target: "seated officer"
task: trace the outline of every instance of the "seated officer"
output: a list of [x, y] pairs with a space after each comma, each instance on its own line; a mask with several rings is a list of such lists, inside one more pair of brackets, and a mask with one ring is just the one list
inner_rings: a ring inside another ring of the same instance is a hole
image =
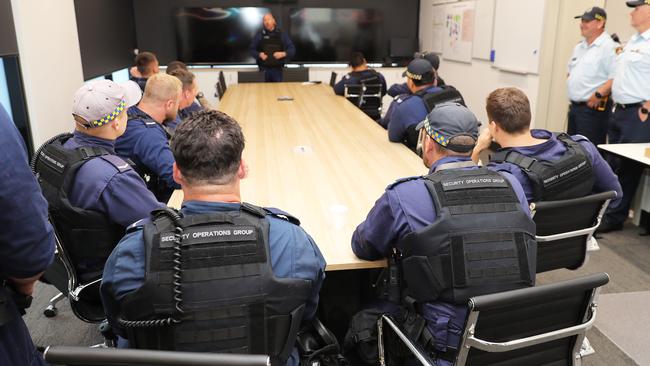
[[35, 284], [54, 258], [55, 244], [54, 233], [48, 221], [47, 203], [29, 166], [26, 146], [16, 126], [0, 102], [0, 155], [4, 160], [1, 168], [2, 180], [0, 187], [0, 220], [3, 224], [3, 228], [0, 232], [0, 365], [32, 366], [47, 365], [43, 358], [42, 353], [37, 351], [22, 316], [28, 304], [27, 297], [32, 296]]
[[181, 183], [185, 200], [179, 215], [159, 212], [148, 222], [139, 223], [130, 229], [107, 262], [101, 287], [102, 297], [109, 321], [118, 334], [128, 338], [131, 347], [188, 351], [270, 354], [275, 364], [298, 365], [297, 352], [293, 346], [296, 335], [294, 326], [315, 316], [326, 263], [313, 240], [299, 225], [298, 220], [286, 214], [241, 202], [240, 181], [247, 176], [247, 168], [242, 156], [244, 137], [237, 122], [222, 112], [201, 110], [179, 125], [171, 142], [175, 159], [174, 178]]
[[[528, 204], [519, 183], [512, 175], [477, 167], [471, 160], [470, 155], [478, 134], [478, 121], [470, 110], [458, 103], [444, 103], [435, 107], [423, 123], [422, 155], [424, 163], [429, 169], [429, 175], [402, 179], [389, 186], [352, 235], [352, 249], [359, 258], [369, 260], [391, 257], [390, 266], [401, 267], [402, 278], [393, 278], [400, 284], [387, 292], [398, 295], [388, 296], [390, 301], [417, 305], [419, 315], [415, 315], [415, 306], [410, 311], [410, 319], [426, 319], [426, 327], [414, 332], [409, 322], [403, 323], [413, 339], [418, 339], [439, 366], [452, 364], [461, 339], [467, 312], [466, 304], [469, 297], [534, 285], [536, 264], [535, 226], [529, 215]], [[482, 271], [481, 268], [504, 268], [502, 273]]]
[[340, 95], [344, 95], [345, 85], [358, 85], [363, 83], [370, 84], [381, 84], [382, 86], [381, 93], [383, 97], [386, 93], [386, 80], [382, 74], [368, 67], [366, 60], [361, 52], [353, 52], [349, 63], [352, 71], [344, 76], [339, 82], [335, 84], [334, 89], [335, 94]]
[[179, 123], [193, 113], [204, 109], [200, 105], [195, 102], [198, 92], [198, 85], [194, 74], [189, 71], [180, 69], [176, 69], [168, 73], [168, 74], [177, 78], [182, 82], [182, 89], [177, 118], [172, 121], [168, 121], [164, 122], [166, 127], [170, 128], [173, 131]]
[[411, 93], [407, 95], [401, 95], [394, 99], [381, 123], [384, 126], [388, 128], [388, 137], [391, 142], [403, 142], [412, 149], [415, 148], [415, 141], [407, 141], [409, 135], [408, 131], [409, 127], [414, 127], [424, 119], [428, 113], [427, 107], [422, 99], [426, 95], [440, 92], [442, 89], [436, 86], [436, 81], [435, 72], [428, 61], [421, 59], [416, 59], [410, 62], [404, 74], [407, 78], [407, 84]]
[[164, 74], [156, 74], [149, 79], [142, 99], [138, 105], [129, 109], [128, 114], [129, 119], [125, 133], [117, 139], [115, 148], [118, 155], [133, 161], [139, 173], [148, 177], [147, 186], [154, 194], [159, 201], [166, 203], [169, 199], [174, 189], [181, 188], [173, 179], [172, 167], [174, 160], [168, 141], [170, 135], [164, 127], [164, 123], [176, 119], [182, 91], [182, 83], [178, 78]]
[[[439, 56], [431, 52], [424, 51], [415, 53], [414, 59], [421, 58], [427, 60], [432, 66], [436, 72], [436, 76], [437, 86], [441, 87], [445, 85], [444, 80], [438, 75], [438, 71], [440, 63], [440, 59]], [[410, 94], [411, 92], [408, 87], [407, 83], [396, 83], [391, 86], [387, 91], [388, 95], [394, 98], [400, 95], [405, 94]]]
[[149, 216], [151, 211], [162, 206], [147, 189], [144, 182], [127, 162], [116, 156], [114, 149], [115, 140], [124, 133], [127, 120], [126, 109], [140, 101], [141, 91], [132, 80], [119, 85], [108, 79], [86, 83], [75, 93], [72, 112], [76, 125], [74, 135], [61, 135], [42, 148], [36, 166], [43, 194], [48, 200], [51, 218], [61, 240], [68, 249], [80, 275], [85, 281], [100, 277], [105, 261], [130, 224]]
[[486, 108], [490, 123], [480, 136], [473, 154], [474, 161], [478, 161], [478, 154], [489, 147], [493, 140], [501, 147], [490, 156], [489, 166], [498, 171], [504, 171], [513, 174], [521, 184], [529, 202], [559, 200], [582, 197], [594, 193], [613, 190], [617, 192], [617, 196], [609, 205], [617, 206], [622, 197], [620, 185], [616, 176], [595, 147], [588, 139], [580, 135], [555, 134], [545, 130], [538, 129], [530, 130], [531, 116], [530, 105], [527, 97], [521, 90], [514, 88], [502, 88], [494, 91], [488, 96]]
[[[204, 95], [203, 91], [199, 91], [195, 95], [197, 103], [193, 101], [191, 105], [186, 108], [190, 113], [205, 109], [207, 110], [214, 109], [211, 104]], [[166, 73], [170, 75], [173, 71], [181, 69], [182, 70], [189, 71], [187, 67], [183, 62], [179, 61], [171, 61], [166, 68]], [[198, 90], [198, 84], [196, 89]], [[180, 109], [178, 113], [181, 113]]]
[[141, 52], [134, 58], [135, 66], [131, 67], [129, 71], [130, 80], [136, 82], [140, 87], [143, 92], [144, 92], [147, 81], [150, 77], [159, 72], [159, 63], [156, 57], [156, 55], [150, 52]]

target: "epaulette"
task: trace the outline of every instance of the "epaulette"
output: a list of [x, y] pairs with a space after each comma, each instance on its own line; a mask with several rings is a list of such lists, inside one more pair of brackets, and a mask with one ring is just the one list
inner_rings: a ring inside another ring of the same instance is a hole
[[106, 155], [99, 157], [114, 167], [121, 173], [128, 171], [132, 169], [131, 165], [119, 157], [114, 155]]
[[295, 217], [284, 211], [277, 208], [274, 208], [270, 207], [268, 208], [264, 208], [265, 212], [270, 216], [289, 222], [295, 225], [300, 226], [300, 220]]
[[386, 190], [388, 190], [392, 189], [396, 186], [402, 183], [414, 180], [420, 179], [423, 177], [421, 176], [411, 176], [413, 177], [408, 177], [399, 179], [394, 182], [387, 187]]
[[146, 218], [137, 221], [126, 228], [126, 234], [127, 234], [140, 230], [146, 225], [152, 222], [150, 218]]

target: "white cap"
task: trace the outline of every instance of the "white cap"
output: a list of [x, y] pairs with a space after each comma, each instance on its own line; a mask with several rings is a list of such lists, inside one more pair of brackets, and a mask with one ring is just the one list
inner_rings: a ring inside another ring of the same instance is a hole
[[121, 112], [138, 103], [142, 96], [142, 92], [139, 86], [133, 80], [118, 84], [110, 80], [99, 80], [88, 82], [78, 89], [74, 95], [72, 113], [88, 122], [87, 127], [91, 128], [106, 125], [115, 119]]

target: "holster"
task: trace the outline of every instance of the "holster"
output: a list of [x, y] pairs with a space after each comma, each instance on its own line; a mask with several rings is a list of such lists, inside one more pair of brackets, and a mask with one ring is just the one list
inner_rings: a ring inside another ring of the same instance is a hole
[[297, 335], [296, 342], [299, 352], [301, 365], [309, 365], [316, 364], [326, 366], [344, 366], [349, 364], [340, 353], [340, 348], [335, 336], [322, 324], [319, 319], [314, 318], [311, 323], [301, 329]]

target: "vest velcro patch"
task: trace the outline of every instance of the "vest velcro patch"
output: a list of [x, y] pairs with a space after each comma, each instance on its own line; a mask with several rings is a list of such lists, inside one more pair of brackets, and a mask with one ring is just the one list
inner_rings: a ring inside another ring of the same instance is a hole
[[[190, 228], [184, 231], [182, 235], [182, 246], [200, 244], [230, 242], [253, 242], [257, 240], [257, 232], [254, 226], [243, 226], [219, 225], [217, 226], [211, 226], [194, 228]], [[174, 234], [171, 232], [161, 234], [160, 243], [160, 248], [171, 248], [174, 244]]]
[[491, 176], [471, 176], [469, 177], [464, 177], [442, 181], [441, 184], [444, 191], [462, 190], [466, 189], [477, 188], [493, 188], [491, 187], [505, 188], [509, 186], [503, 177]]

